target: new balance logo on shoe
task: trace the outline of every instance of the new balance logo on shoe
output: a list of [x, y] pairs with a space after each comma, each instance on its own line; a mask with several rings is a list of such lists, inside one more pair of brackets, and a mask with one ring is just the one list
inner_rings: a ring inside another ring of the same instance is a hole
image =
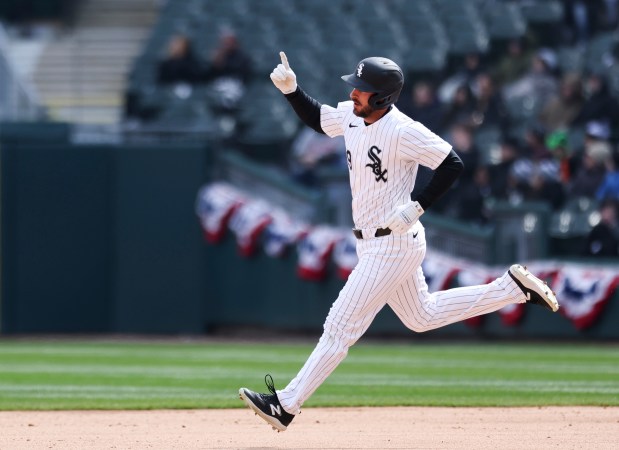
[[277, 405], [270, 404], [271, 414], [281, 416], [282, 414], [281, 409], [281, 405]]
[[265, 382], [270, 394], [257, 393], [246, 388], [239, 389], [239, 397], [260, 417], [278, 431], [285, 431], [295, 416], [287, 412], [282, 406], [279, 401], [275, 387], [271, 375], [265, 376]]

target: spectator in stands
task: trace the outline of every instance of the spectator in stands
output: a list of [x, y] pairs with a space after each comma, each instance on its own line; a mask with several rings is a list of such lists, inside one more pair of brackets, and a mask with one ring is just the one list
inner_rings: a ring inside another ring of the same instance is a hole
[[611, 30], [615, 30], [619, 24], [619, 0], [603, 0], [604, 6], [603, 11], [600, 18], [601, 20], [601, 24], [602, 29]]
[[507, 110], [501, 95], [496, 89], [494, 81], [491, 75], [486, 72], [481, 72], [476, 79], [476, 96], [474, 109], [472, 117], [474, 125], [478, 127], [483, 126], [494, 126], [499, 128], [505, 133], [508, 127], [508, 115]]
[[546, 139], [546, 146], [551, 152], [559, 165], [559, 178], [561, 183], [566, 187], [575, 171], [577, 163], [576, 158], [571, 153], [568, 147], [567, 132], [563, 130], [558, 130], [549, 134]]
[[561, 207], [564, 201], [564, 190], [559, 177], [559, 165], [545, 145], [545, 132], [540, 126], [534, 126], [527, 131], [526, 140], [525, 156], [518, 159], [513, 165], [511, 171], [516, 190], [521, 194], [523, 200], [530, 201], [543, 201], [549, 203], [554, 210]]
[[228, 29], [224, 29], [221, 34], [219, 44], [212, 57], [209, 68], [206, 70], [205, 81], [210, 82], [213, 89], [219, 97], [220, 106], [225, 110], [234, 109], [237, 105], [245, 91], [245, 87], [251, 77], [252, 69], [252, 63], [250, 58], [241, 47], [235, 32]]
[[525, 97], [533, 99], [541, 105], [545, 104], [552, 96], [556, 95], [558, 89], [558, 85], [555, 73], [557, 69], [557, 58], [555, 53], [551, 49], [543, 48], [532, 57], [530, 69], [526, 74], [511, 83], [504, 86], [503, 91], [504, 97], [508, 102]]
[[445, 108], [440, 129], [443, 133], [448, 130], [456, 124], [462, 124], [473, 125], [473, 114], [475, 107], [475, 99], [471, 90], [468, 84], [463, 84], [458, 87], [452, 100], [449, 105]]
[[564, 22], [566, 26], [566, 40], [568, 44], [586, 44], [588, 40], [599, 29], [599, 22], [604, 10], [604, 0], [562, 0], [564, 5]]
[[434, 132], [438, 132], [440, 130], [443, 113], [443, 109], [441, 103], [437, 98], [434, 88], [430, 82], [424, 81], [420, 81], [414, 84], [411, 96], [403, 96], [398, 103], [398, 108], [407, 115], [415, 120], [424, 124], [429, 129]]
[[530, 173], [525, 179], [515, 177], [516, 183], [515, 187], [524, 201], [539, 202], [543, 202], [548, 203], [553, 210], [557, 210], [563, 205], [565, 198], [563, 187], [557, 179], [547, 177], [547, 173], [543, 162], [533, 162], [528, 169]]
[[601, 184], [596, 192], [596, 199], [599, 201], [603, 201], [607, 199], [611, 199], [619, 201], [619, 151], [615, 150], [611, 158], [608, 159], [606, 164], [607, 172]]
[[512, 181], [511, 173], [513, 164], [522, 153], [518, 139], [507, 137], [501, 141], [500, 148], [500, 162], [494, 165], [489, 167], [489, 173], [492, 197], [503, 200], [508, 200], [515, 189], [515, 185]]
[[168, 44], [166, 56], [163, 60], [159, 62], [157, 79], [160, 84], [189, 83], [189, 84], [201, 81], [203, 67], [202, 64], [194, 54], [191, 43], [188, 37], [184, 35], [179, 34], [172, 36]]
[[464, 168], [460, 175], [458, 182], [461, 183], [468, 183], [472, 182], [473, 176], [479, 163], [479, 153], [474, 143], [473, 130], [467, 123], [460, 123], [453, 126], [450, 130], [448, 140], [461, 159], [464, 165]]
[[484, 166], [478, 166], [473, 175], [472, 182], [468, 183], [457, 189], [457, 200], [455, 203], [455, 218], [478, 225], [484, 225], [488, 223], [489, 219], [489, 215], [484, 203], [492, 194], [488, 168]]
[[590, 256], [611, 257], [615, 257], [619, 256], [619, 232], [618, 219], [619, 207], [616, 200], [610, 199], [603, 201], [599, 209], [600, 219], [599, 223], [592, 228], [587, 238], [584, 254]]
[[436, 204], [437, 210], [446, 215], [454, 216], [458, 216], [459, 207], [458, 203], [461, 192], [465, 189], [469, 191], [474, 183], [474, 175], [479, 163], [479, 153], [474, 143], [472, 127], [466, 123], [457, 123], [450, 128], [447, 133], [447, 140], [460, 157], [464, 165], [464, 168], [458, 180], [453, 184], [451, 188]]
[[611, 149], [610, 145], [607, 141], [599, 140], [588, 140], [585, 144], [585, 149], [581, 165], [572, 180], [568, 187], [568, 192], [571, 197], [576, 197], [580, 196], [594, 198], [597, 191], [605, 177], [606, 173], [606, 167], [611, 156]]
[[482, 61], [481, 54], [472, 52], [465, 55], [464, 60], [461, 67], [444, 81], [439, 88], [438, 97], [442, 103], [446, 103], [451, 102], [459, 87], [466, 84], [471, 90], [475, 88], [475, 81], [477, 76], [485, 70]]
[[209, 68], [206, 74], [207, 81], [219, 78], [233, 78], [245, 83], [249, 82], [252, 71], [252, 63], [250, 58], [241, 47], [239, 41], [235, 32], [225, 28], [221, 33], [219, 45], [216, 49], [211, 59]]
[[608, 142], [610, 138], [610, 128], [606, 122], [590, 121], [584, 126], [584, 138], [581, 146], [576, 147], [573, 141], [571, 146], [572, 151], [568, 158], [570, 175], [569, 182], [573, 181], [574, 176], [581, 170], [585, 156], [585, 152], [587, 147], [596, 142]]
[[546, 145], [546, 130], [540, 123], [534, 123], [527, 129], [525, 133], [524, 146], [522, 156], [533, 159], [538, 161], [553, 158], [551, 153]]
[[496, 82], [500, 85], [509, 84], [524, 76], [530, 68], [532, 55], [528, 48], [526, 37], [512, 38], [508, 43], [506, 54], [498, 61], [493, 72]]
[[577, 116], [573, 120], [571, 125], [580, 126], [592, 121], [603, 122], [607, 123], [613, 128], [619, 127], [619, 104], [616, 99], [612, 96], [608, 86], [608, 82], [604, 74], [597, 72], [591, 72], [586, 78], [584, 91], [586, 99], [582, 108]]
[[541, 124], [549, 131], [554, 131], [558, 129], [566, 129], [574, 120], [579, 114], [582, 109], [584, 101], [582, 93], [582, 82], [580, 76], [575, 73], [568, 73], [562, 78], [559, 94], [550, 98], [548, 102], [543, 106], [538, 118]]

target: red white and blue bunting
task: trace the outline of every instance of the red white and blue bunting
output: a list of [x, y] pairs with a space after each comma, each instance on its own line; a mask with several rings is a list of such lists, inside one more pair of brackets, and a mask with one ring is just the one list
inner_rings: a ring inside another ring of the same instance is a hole
[[[297, 257], [297, 273], [300, 278], [311, 281], [320, 281], [326, 278], [331, 259], [337, 268], [337, 275], [345, 281], [357, 264], [356, 241], [350, 229], [325, 225], [311, 225], [293, 218], [285, 211], [261, 199], [256, 198], [226, 183], [217, 182], [205, 186], [199, 191], [195, 208], [207, 242], [214, 244], [220, 243], [228, 229], [235, 234], [240, 256], [251, 257], [261, 248], [269, 257], [281, 257], [290, 248], [296, 247]], [[528, 269], [537, 276], [547, 281], [559, 299], [561, 306], [560, 312], [572, 322], [577, 329], [585, 329], [591, 326], [599, 316], [619, 285], [619, 271], [616, 265], [608, 267], [557, 261], [535, 261], [527, 264]], [[468, 285], [485, 284], [502, 275], [507, 268], [485, 266], [428, 249], [422, 266], [430, 292]], [[499, 312], [503, 325], [514, 326], [521, 322], [524, 314], [524, 304], [515, 304], [502, 308]], [[483, 317], [469, 319], [466, 323], [471, 326], [480, 326]]]

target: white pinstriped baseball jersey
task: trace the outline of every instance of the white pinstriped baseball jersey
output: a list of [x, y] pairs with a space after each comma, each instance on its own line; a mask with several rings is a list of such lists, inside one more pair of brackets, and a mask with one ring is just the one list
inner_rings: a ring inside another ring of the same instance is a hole
[[[358, 263], [333, 304], [325, 321], [323, 334], [314, 350], [295, 378], [283, 389], [276, 392], [283, 409], [292, 414], [298, 414], [302, 405], [346, 356], [349, 347], [355, 343], [368, 328], [376, 315], [385, 305], [389, 305], [406, 327], [421, 332], [497, 310], [506, 305], [526, 301], [524, 295], [507, 273], [487, 285], [471, 286], [430, 293], [421, 266], [426, 250], [425, 231], [421, 223], [417, 221], [408, 234], [392, 234], [382, 237], [365, 236], [357, 242]], [[406, 116], [394, 107], [378, 121], [368, 126], [353, 113], [353, 101], [338, 103], [337, 109], [323, 104], [321, 108], [321, 127], [326, 134], [332, 137], [341, 135], [345, 137], [353, 198], [353, 218], [356, 228], [369, 229], [382, 227], [394, 208], [409, 201], [419, 164], [435, 170], [451, 151], [451, 146], [424, 126]]]
[[365, 125], [364, 120], [353, 113], [353, 101], [340, 102], [336, 108], [326, 105], [321, 106], [321, 127], [326, 134], [331, 137], [344, 135], [345, 140], [353, 201], [352, 208], [355, 227], [361, 229], [382, 227], [394, 208], [409, 201], [414, 186], [419, 163], [435, 170], [451, 150], [451, 145], [421, 124], [408, 117], [395, 107], [379, 120], [371, 125]]
[[[296, 90], [288, 98], [298, 115], [307, 125], [332, 137], [344, 135], [353, 200], [353, 221], [362, 234], [355, 233], [358, 262], [328, 313], [321, 338], [302, 368], [284, 389], [276, 391], [272, 380], [266, 384], [277, 399], [242, 388], [239, 394], [253, 410], [269, 423], [282, 425], [277, 429], [285, 429], [293, 418], [287, 415], [282, 423], [278, 418], [283, 412], [273, 410], [274, 406], [281, 406], [288, 414], [297, 415], [306, 401], [348, 354], [348, 350], [366, 331], [379, 311], [387, 304], [407, 327], [419, 333], [497, 310], [507, 305], [527, 302], [523, 287], [518, 285], [510, 271], [488, 284], [429, 292], [421, 265], [426, 253], [425, 228], [417, 220], [406, 233], [371, 233], [372, 229], [383, 228], [396, 207], [408, 203], [414, 186], [419, 164], [436, 170], [451, 152], [451, 146], [424, 126], [403, 114], [394, 106], [370, 126], [354, 114], [352, 101], [340, 102], [336, 108], [326, 105], [320, 105], [320, 131], [317, 126], [318, 103], [301, 90]], [[290, 77], [287, 59], [281, 52], [282, 63], [271, 76], [278, 89]], [[363, 89], [371, 79], [383, 86], [386, 72], [369, 74], [366, 69], [366, 81], [357, 85], [349, 80], [355, 75], [346, 75], [341, 78], [357, 89]], [[393, 61], [377, 58], [368, 58], [369, 67], [387, 65], [397, 75], [394, 81], [403, 81], [401, 71]], [[361, 79], [364, 62], [360, 62], [355, 76]], [[264, 411], [268, 401], [272, 412]]]

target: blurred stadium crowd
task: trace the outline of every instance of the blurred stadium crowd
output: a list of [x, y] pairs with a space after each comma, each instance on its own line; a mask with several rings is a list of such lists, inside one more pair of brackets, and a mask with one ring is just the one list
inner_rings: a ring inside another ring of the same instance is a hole
[[[347, 99], [349, 92], [339, 76], [351, 72], [361, 58], [378, 55], [394, 59], [405, 71], [407, 83], [396, 106], [451, 142], [467, 167], [460, 180], [432, 211], [481, 226], [493, 225], [490, 204], [498, 199], [517, 204], [526, 201], [544, 202], [554, 212], [551, 234], [583, 236], [582, 247], [574, 248], [574, 254], [619, 256], [619, 30], [619, 0], [613, 0], [233, 0], [163, 0], [159, 17], [144, 47], [130, 68], [124, 108], [124, 123], [136, 130], [162, 127], [193, 130], [203, 128], [216, 136], [222, 149], [239, 148], [248, 156], [288, 173], [294, 182], [319, 190], [325, 173], [345, 172], [341, 140], [327, 139], [302, 126], [267, 76], [278, 61], [278, 52], [284, 49], [303, 89], [323, 103], [334, 104]], [[420, 170], [417, 187], [423, 186], [432, 173]]]
[[[487, 202], [495, 199], [518, 203], [524, 201], [543, 201], [565, 218], [557, 222], [556, 232], [579, 226], [586, 234], [595, 225], [598, 236], [579, 252], [617, 256], [617, 201], [619, 197], [619, 159], [617, 145], [619, 126], [619, 66], [618, 1], [574, 1], [423, 0], [353, 1], [244, 0], [228, 1], [191, 0], [186, 2], [167, 1], [145, 49], [135, 63], [126, 102], [126, 118], [143, 123], [205, 121], [217, 123], [226, 143], [247, 149], [247, 153], [287, 169], [298, 183], [320, 188], [322, 171], [345, 170], [341, 140], [331, 140], [301, 127], [266, 76], [277, 62], [278, 51], [285, 49], [302, 87], [321, 102], [334, 104], [347, 98], [348, 92], [338, 76], [350, 72], [358, 60], [371, 55], [387, 56], [399, 63], [407, 74], [407, 83], [398, 103], [399, 108], [448, 140], [465, 161], [466, 171], [459, 181], [433, 210], [445, 215], [484, 226], [493, 221]], [[423, 184], [431, 174], [421, 171], [418, 184]]]

